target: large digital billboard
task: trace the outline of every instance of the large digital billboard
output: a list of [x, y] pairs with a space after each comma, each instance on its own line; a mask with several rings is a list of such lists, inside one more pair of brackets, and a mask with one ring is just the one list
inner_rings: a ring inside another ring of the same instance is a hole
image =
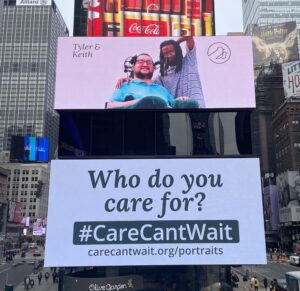
[[[164, 109], [168, 110], [189, 108], [194, 109], [233, 108], [255, 108], [255, 100], [251, 37], [236, 36], [234, 37], [211, 37], [147, 38], [105, 38], [59, 38], [56, 83], [55, 109]], [[115, 88], [119, 82], [119, 87]]]
[[283, 63], [297, 60], [299, 59], [298, 44], [298, 34], [295, 20], [290, 22], [278, 23], [261, 26], [255, 25], [252, 29], [253, 41], [254, 63], [256, 65], [260, 65], [276, 63]]
[[[56, 160], [52, 161], [51, 170], [45, 261], [45, 266], [87, 266], [176, 265], [265, 264], [266, 259], [261, 191], [259, 159], [255, 158], [201, 159], [150, 159]], [[66, 216], [66, 204], [69, 210]]]
[[39, 137], [25, 136], [12, 136], [10, 161], [15, 162], [48, 162], [49, 150], [49, 142], [48, 138]]
[[88, 23], [87, 36], [169, 36], [192, 35], [196, 36], [205, 35], [214, 35], [214, 1], [212, 0], [154, 0], [114, 0], [88, 0]]
[[45, 227], [44, 220], [40, 218], [37, 218], [35, 222], [33, 224], [33, 235], [40, 236], [40, 235], [44, 235], [45, 233], [46, 228]]

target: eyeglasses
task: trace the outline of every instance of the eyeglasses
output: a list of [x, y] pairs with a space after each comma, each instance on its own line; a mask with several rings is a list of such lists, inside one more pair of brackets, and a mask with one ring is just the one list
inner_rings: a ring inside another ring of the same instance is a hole
[[153, 65], [153, 61], [151, 60], [144, 60], [140, 59], [142, 60], [138, 60], [137, 59], [136, 64], [143, 65], [145, 63], [150, 66], [151, 65]]

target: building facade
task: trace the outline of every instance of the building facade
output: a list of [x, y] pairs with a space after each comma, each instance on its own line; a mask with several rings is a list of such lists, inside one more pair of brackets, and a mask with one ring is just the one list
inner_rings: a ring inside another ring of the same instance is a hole
[[18, 202], [22, 203], [22, 217], [28, 217], [32, 220], [39, 218], [45, 218], [47, 214], [48, 201], [49, 179], [49, 174], [50, 170], [48, 164], [32, 164], [10, 163], [5, 164], [1, 166], [9, 171], [8, 184], [7, 198], [9, 201]]
[[283, 103], [273, 115], [272, 122], [274, 133], [274, 143], [275, 147], [276, 157], [277, 172], [282, 173], [286, 171], [295, 171], [300, 169], [300, 100], [288, 100]]
[[1, 32], [1, 28], [3, 16], [3, 8], [4, 0], [0, 0], [0, 30]]
[[5, 245], [6, 224], [7, 224], [6, 220], [7, 216], [7, 198], [6, 200], [7, 194], [7, 187], [9, 171], [1, 167], [0, 168], [0, 258], [2, 258], [3, 252]]
[[275, 0], [271, 1], [267, 0], [243, 0], [242, 4], [243, 14], [243, 23], [244, 31], [248, 31], [248, 27], [254, 24], [260, 25], [264, 25], [282, 22], [296, 21], [298, 29], [300, 28], [300, 10], [299, 1], [295, 0], [284, 0], [286, 1], [279, 0]]
[[5, 0], [4, 3], [2, 29], [0, 35], [0, 143], [0, 151], [10, 149], [11, 135], [45, 136], [49, 138], [51, 142], [50, 147], [50, 157], [52, 157], [56, 148], [58, 131], [59, 116], [54, 110], [54, 100], [56, 57], [57, 39], [60, 36], [67, 36], [68, 32], [67, 28], [54, 2], [49, 5], [30, 6], [17, 4], [15, 0]]
[[74, 19], [73, 36], [87, 36], [87, 31], [88, 11], [88, 0], [75, 0], [74, 3]]
[[[296, 251], [294, 246], [300, 237], [299, 225], [300, 219], [294, 212], [298, 206], [289, 204], [290, 200], [297, 204], [297, 195], [295, 190], [291, 191], [286, 190], [290, 182], [288, 178], [286, 178], [289, 171], [298, 171], [300, 166], [299, 161], [300, 138], [299, 133], [299, 101], [290, 99], [286, 99], [284, 95], [281, 64], [274, 65], [272, 62], [264, 68], [259, 68], [257, 72], [256, 89], [257, 108], [253, 114], [253, 151], [260, 156], [265, 187], [264, 194], [267, 198], [272, 187], [272, 194], [278, 201], [277, 209], [270, 207], [271, 211], [265, 206], [266, 236], [268, 247], [278, 247], [288, 251]], [[300, 9], [299, 2], [295, 0], [287, 1], [243, 0], [242, 4], [243, 10], [243, 19], [244, 31], [248, 34], [252, 34], [252, 25], [256, 25], [261, 26], [286, 22], [295, 21], [299, 36], [300, 20]], [[270, 227], [271, 218], [275, 211], [279, 213], [279, 226], [277, 234], [275, 227]], [[293, 181], [289, 187], [293, 189], [295, 183]], [[270, 182], [269, 176], [274, 177], [274, 181]], [[298, 36], [298, 49], [300, 48]]]

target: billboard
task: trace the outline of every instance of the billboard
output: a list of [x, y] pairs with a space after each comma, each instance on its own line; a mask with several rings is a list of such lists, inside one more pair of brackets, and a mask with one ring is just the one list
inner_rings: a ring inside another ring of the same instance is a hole
[[265, 187], [264, 186], [263, 195], [264, 211], [265, 227], [266, 231], [273, 231], [278, 230], [279, 224], [279, 220], [278, 199], [278, 195], [277, 186], [275, 185], [269, 185]]
[[[193, 109], [236, 108], [255, 108], [255, 101], [252, 50], [251, 37], [229, 37], [225, 37], [152, 38], [82, 38], [59, 38], [56, 81], [55, 109], [165, 109], [169, 110], [189, 108]], [[116, 90], [117, 80], [121, 80], [120, 88]]]
[[52, 2], [52, 0], [16, 0], [16, 6], [51, 6]]
[[45, 230], [44, 223], [43, 219], [39, 218], [33, 223], [33, 235], [39, 236], [45, 234]]
[[9, 201], [8, 204], [8, 222], [21, 223], [22, 221], [22, 204], [19, 202]]
[[296, 62], [291, 62], [282, 64], [283, 85], [284, 89], [284, 93], [286, 98], [295, 97], [299, 98], [300, 96], [300, 61], [294, 61]]
[[[259, 158], [237, 159], [198, 159], [166, 159], [56, 160], [52, 162], [51, 169], [45, 261], [45, 266], [85, 266], [174, 265], [265, 264], [266, 260], [260, 177]], [[68, 216], [64, 215], [68, 204]], [[252, 186], [245, 188], [245, 183]]]
[[114, 290], [127, 291], [140, 290], [144, 290], [143, 281], [143, 277], [136, 275], [127, 276], [109, 277], [102, 278], [96, 277], [84, 277], [79, 274], [73, 275], [66, 274], [64, 277], [64, 281], [63, 283], [64, 287], [64, 291], [85, 290]]
[[147, 0], [143, 1], [123, 0], [88, 0], [88, 27], [87, 36], [172, 36], [189, 35], [198, 36], [205, 35], [207, 36], [214, 35], [214, 0], [175, 0], [171, 1], [167, 0]]
[[275, 63], [283, 63], [297, 60], [299, 59], [298, 44], [298, 34], [295, 21], [287, 22], [261, 26], [255, 25], [252, 29], [253, 50], [254, 58], [254, 64], [259, 66], [260, 65]]
[[28, 215], [27, 217], [23, 217], [21, 223], [22, 224], [27, 227], [29, 227], [30, 223], [30, 218]]
[[287, 171], [277, 176], [276, 183], [278, 188], [279, 212], [279, 219], [281, 223], [286, 222], [300, 222], [300, 171]]
[[12, 136], [10, 161], [15, 162], [48, 162], [49, 150], [49, 142], [48, 138], [39, 137], [23, 136]]

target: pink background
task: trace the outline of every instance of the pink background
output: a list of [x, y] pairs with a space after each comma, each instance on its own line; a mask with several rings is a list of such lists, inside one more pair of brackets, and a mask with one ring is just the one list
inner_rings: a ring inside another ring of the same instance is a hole
[[[123, 71], [123, 63], [127, 57], [142, 53], [149, 53], [155, 62], [159, 60], [159, 46], [162, 41], [171, 38], [159, 37], [155, 38], [149, 37], [69, 37], [59, 39], [58, 48], [55, 104], [55, 109], [104, 109], [105, 104], [110, 98], [114, 90], [115, 85], [118, 79], [127, 75]], [[198, 66], [205, 100], [206, 108], [251, 108], [255, 107], [252, 42], [251, 37], [243, 36], [215, 36], [213, 37], [194, 37], [196, 45]], [[231, 51], [231, 58], [225, 64], [214, 64], [206, 54], [209, 46], [217, 42], [222, 42], [229, 46]], [[92, 45], [92, 57], [73, 57], [74, 44]], [[185, 56], [185, 44], [181, 43], [182, 48]], [[95, 45], [101, 46], [99, 50], [94, 49]], [[158, 69], [154, 74], [158, 74]]]

